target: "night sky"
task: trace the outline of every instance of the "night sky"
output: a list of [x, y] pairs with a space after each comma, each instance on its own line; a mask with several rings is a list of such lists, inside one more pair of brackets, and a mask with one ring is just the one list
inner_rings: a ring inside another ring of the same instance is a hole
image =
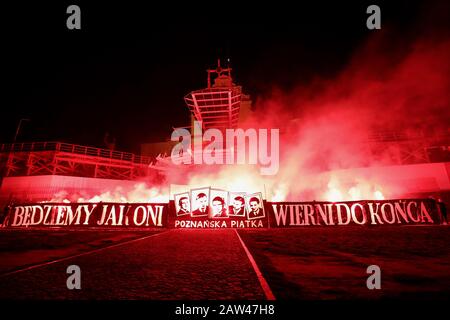
[[[2, 20], [6, 26], [2, 31], [2, 98], [0, 122], [0, 142], [12, 142], [19, 118], [30, 118], [31, 122], [24, 124], [17, 141], [58, 141], [102, 147], [104, 132], [110, 132], [117, 140], [117, 149], [138, 153], [140, 143], [169, 139], [173, 126], [189, 125], [189, 113], [182, 97], [189, 92], [206, 86], [206, 68], [215, 66], [217, 58], [231, 59], [235, 79], [253, 99], [268, 94], [274, 86], [286, 91], [299, 84], [310, 82], [315, 77], [331, 77], [345, 67], [353, 52], [374, 32], [366, 29], [366, 7], [371, 4], [379, 4], [382, 12], [382, 33], [388, 30], [396, 35], [412, 36], [421, 26], [419, 17], [427, 11], [427, 3], [418, 1], [354, 1], [307, 2], [243, 4], [238, 2], [209, 2], [201, 6], [186, 3], [182, 6], [173, 1], [162, 7], [154, 5], [146, 7], [128, 2], [92, 5], [91, 1], [62, 2], [51, 5], [21, 3], [2, 10]], [[80, 31], [66, 29], [66, 7], [71, 4], [80, 4], [82, 27]]]

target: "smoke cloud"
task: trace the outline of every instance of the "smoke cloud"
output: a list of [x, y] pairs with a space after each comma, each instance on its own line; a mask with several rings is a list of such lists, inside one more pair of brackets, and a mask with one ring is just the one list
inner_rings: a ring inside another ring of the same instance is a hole
[[334, 79], [316, 79], [308, 86], [300, 86], [288, 92], [275, 88], [268, 97], [257, 99], [253, 116], [243, 125], [248, 128], [279, 128], [281, 133], [280, 149], [280, 170], [277, 175], [269, 178], [260, 176], [250, 168], [225, 167], [218, 170], [200, 168], [190, 173], [189, 185], [206, 185], [215, 184], [234, 189], [244, 186], [252, 192], [264, 185], [267, 198], [274, 200], [339, 200], [380, 199], [384, 197], [398, 196], [408, 192], [408, 187], [390, 181], [384, 176], [366, 170], [366, 174], [357, 175], [349, 168], [376, 167], [395, 164], [395, 150], [387, 148], [388, 144], [374, 144], [375, 140], [388, 136], [412, 139], [449, 131], [450, 109], [450, 38], [446, 37], [413, 39], [407, 43], [401, 42], [396, 46], [391, 37], [387, 38], [383, 35], [375, 36], [356, 52], [350, 61]]
[[[302, 85], [288, 91], [276, 88], [262, 97], [257, 97], [252, 116], [243, 124], [243, 128], [280, 128], [280, 171], [274, 176], [261, 176], [256, 166], [235, 165], [211, 166], [199, 165], [167, 170], [164, 184], [150, 186], [138, 184], [135, 191], [107, 193], [91, 199], [102, 198], [129, 201], [140, 200], [139, 194], [145, 194], [144, 198], [158, 198], [158, 193], [166, 192], [172, 183], [191, 188], [209, 186], [235, 191], [262, 192], [266, 198], [273, 201], [324, 200], [337, 201], [341, 200], [380, 199], [408, 194], [408, 186], [394, 182], [374, 168], [395, 164], [396, 151], [384, 144], [374, 142], [390, 135], [395, 138], [404, 137], [412, 139], [441, 132], [449, 134], [450, 112], [450, 38], [447, 32], [433, 32], [426, 30], [414, 37], [393, 35], [387, 29], [375, 33], [358, 49], [335, 77], [326, 79], [318, 76], [307, 85]], [[432, 15], [428, 15], [423, 20], [430, 22]]]

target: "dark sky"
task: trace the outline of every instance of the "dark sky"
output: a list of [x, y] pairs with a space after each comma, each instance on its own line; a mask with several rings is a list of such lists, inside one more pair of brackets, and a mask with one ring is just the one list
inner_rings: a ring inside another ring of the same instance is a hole
[[[379, 4], [382, 11], [382, 26], [398, 33], [413, 34], [418, 27], [417, 21], [426, 4], [419, 1], [343, 1], [279, 2], [244, 4], [240, 2], [208, 2], [202, 5], [195, 5], [189, 2], [182, 6], [173, 0], [164, 7], [153, 5], [146, 7], [129, 1], [94, 5], [90, 1], [56, 2], [52, 5], [32, 4], [22, 3], [3, 9], [2, 21], [7, 24], [2, 31], [2, 97], [0, 123], [0, 142], [11, 142], [19, 119], [28, 117], [32, 121], [24, 125], [17, 141], [59, 141], [103, 147], [103, 135], [107, 131], [117, 138], [118, 150], [138, 152], [140, 143], [168, 139], [173, 126], [183, 126], [189, 124], [189, 113], [182, 98], [191, 90], [203, 88], [206, 84], [206, 68], [214, 66], [216, 58], [231, 59], [235, 80], [254, 98], [268, 93], [273, 86], [288, 90], [296, 85], [310, 81], [316, 76], [327, 77], [337, 73], [345, 66], [354, 51], [374, 32], [366, 28], [366, 9], [369, 4]], [[70, 31], [66, 29], [66, 7], [71, 4], [79, 4], [81, 8], [82, 31]]]

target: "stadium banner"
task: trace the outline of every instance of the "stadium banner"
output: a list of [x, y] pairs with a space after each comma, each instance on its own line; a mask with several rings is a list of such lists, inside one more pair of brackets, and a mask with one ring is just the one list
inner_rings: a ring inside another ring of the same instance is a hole
[[169, 206], [171, 214], [168, 223], [169, 227], [178, 228], [211, 229], [228, 228], [268, 228], [268, 215], [266, 212], [266, 205], [261, 192], [253, 193], [239, 192], [235, 192], [209, 187], [202, 187], [179, 193], [173, 195], [173, 201], [171, 201]]
[[[11, 207], [3, 225], [7, 227], [69, 227], [144, 228], [180, 228], [209, 229], [232, 228], [272, 228], [314, 226], [379, 225], [439, 224], [441, 220], [436, 202], [432, 199], [377, 200], [338, 202], [266, 202], [260, 193], [247, 194], [243, 193], [231, 193], [221, 190], [217, 190], [193, 189], [190, 193], [177, 195], [168, 203], [52, 203], [18, 204]], [[190, 205], [192, 199], [198, 204]]]
[[6, 226], [11, 227], [96, 227], [126, 228], [128, 227], [145, 228], [153, 228], [166, 227], [168, 218], [168, 203], [99, 203], [45, 203], [16, 205], [11, 208], [7, 219]]
[[[169, 205], [171, 214], [169, 216], [168, 226], [172, 228], [180, 228], [203, 229], [239, 228], [268, 228], [268, 216], [261, 216], [249, 219], [246, 215], [240, 216], [236, 215], [232, 215], [220, 217], [215, 217], [210, 214], [205, 216], [189, 215], [177, 216], [174, 203], [172, 200]], [[265, 208], [265, 200], [263, 205]]]
[[298, 202], [268, 203], [267, 208], [270, 218], [269, 222], [271, 227], [326, 226], [359, 225], [397, 225], [420, 224], [438, 224], [440, 219], [436, 203], [433, 199], [404, 199], [400, 200], [370, 200], [364, 201], [332, 202]]

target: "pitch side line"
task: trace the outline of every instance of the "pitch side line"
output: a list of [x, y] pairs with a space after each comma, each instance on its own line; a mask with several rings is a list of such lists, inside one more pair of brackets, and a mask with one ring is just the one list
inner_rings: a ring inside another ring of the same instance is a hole
[[117, 247], [135, 242], [147, 239], [151, 237], [157, 236], [172, 231], [172, 230], [165, 231], [135, 239], [123, 242], [100, 248], [74, 255], [42, 263], [30, 266], [22, 269], [16, 270], [2, 274], [0, 274], [0, 278], [6, 277], [12, 275], [22, 272], [42, 267], [60, 262], [83, 256], [109, 249]]
[[253, 268], [257, 276], [259, 282], [263, 290], [267, 300], [276, 300], [275, 296], [274, 295], [267, 282], [262, 274], [253, 257], [247, 247], [238, 233], [236, 229], [234, 229], [235, 232]]

